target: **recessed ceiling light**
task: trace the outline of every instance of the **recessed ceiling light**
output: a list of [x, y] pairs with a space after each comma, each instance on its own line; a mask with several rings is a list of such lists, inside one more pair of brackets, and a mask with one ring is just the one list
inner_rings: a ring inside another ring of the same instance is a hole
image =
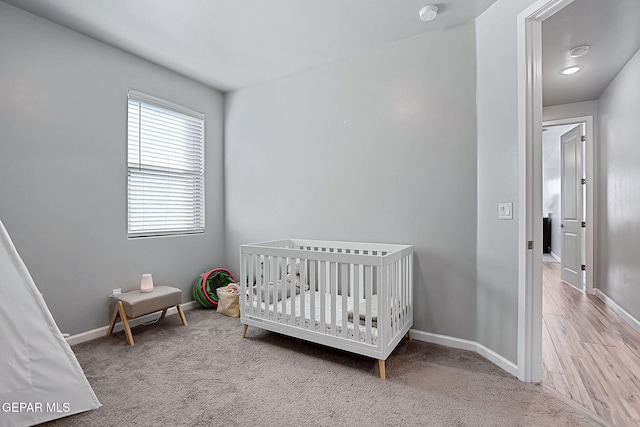
[[590, 46], [586, 45], [582, 45], [584, 46], [579, 46], [572, 48], [569, 52], [571, 57], [575, 58], [578, 57], [585, 55], [588, 51]]
[[430, 21], [436, 18], [438, 11], [438, 7], [435, 5], [429, 5], [422, 7], [419, 11], [419, 16], [422, 21]]
[[565, 75], [569, 75], [574, 74], [581, 70], [583, 68], [580, 66], [571, 66], [566, 68], [561, 71], [561, 74]]

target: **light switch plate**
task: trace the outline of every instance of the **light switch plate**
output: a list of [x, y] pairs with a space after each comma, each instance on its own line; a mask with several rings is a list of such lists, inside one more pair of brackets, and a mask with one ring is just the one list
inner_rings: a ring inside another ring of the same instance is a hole
[[499, 203], [498, 206], [498, 219], [505, 220], [512, 220], [513, 218], [513, 204], [514, 203], [511, 202], [507, 203]]

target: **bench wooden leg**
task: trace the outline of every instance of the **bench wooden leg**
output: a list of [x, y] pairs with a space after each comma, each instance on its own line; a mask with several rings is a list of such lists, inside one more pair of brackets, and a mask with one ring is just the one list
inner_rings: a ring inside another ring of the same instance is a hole
[[242, 338], [245, 338], [246, 337], [246, 333], [248, 328], [248, 325], [246, 324], [243, 325]]
[[[180, 304], [179, 303], [176, 307], [180, 317], [183, 325], [186, 326], [187, 326], [187, 322], [183, 311]], [[163, 317], [164, 316], [164, 312], [166, 312], [166, 308], [163, 313]]]
[[134, 345], [134, 342], [131, 331], [128, 321], [128, 318], [125, 312], [124, 306], [122, 302], [123, 301], [118, 301], [117, 306], [118, 306], [119, 314], [121, 318], [123, 323], [124, 329], [128, 344], [132, 346]]
[[118, 301], [115, 306], [109, 330], [108, 331], [107, 336], [112, 335], [118, 317], [120, 317], [122, 321], [126, 338], [129, 345], [133, 346], [134, 343], [129, 324], [128, 323], [128, 319], [121, 301]]
[[386, 380], [385, 364], [385, 360], [379, 360], [379, 365], [380, 377], [382, 380]]
[[117, 303], [116, 303], [114, 307], [114, 309], [111, 321], [109, 330], [108, 331], [107, 336], [110, 336], [113, 332], [119, 313], [119, 307]]
[[164, 308], [166, 309], [163, 309], [162, 313], [159, 319], [160, 320], [164, 319], [165, 316], [167, 312], [168, 308]]

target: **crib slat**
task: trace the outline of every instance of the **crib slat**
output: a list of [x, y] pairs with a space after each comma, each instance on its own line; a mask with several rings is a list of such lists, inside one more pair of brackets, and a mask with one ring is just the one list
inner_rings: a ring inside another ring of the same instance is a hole
[[257, 268], [256, 275], [256, 286], [255, 284], [256, 289], [257, 301], [258, 302], [257, 307], [256, 314], [258, 317], [262, 317], [262, 284], [264, 280], [264, 265], [262, 261], [262, 255], [256, 255], [256, 264]]
[[[380, 306], [384, 306], [385, 302], [390, 300], [392, 292], [390, 280], [385, 275], [385, 270], [390, 271], [390, 266], [380, 268], [379, 276], [382, 283], [379, 283], [377, 295], [378, 295], [377, 301]], [[380, 342], [383, 337], [388, 337], [391, 332], [391, 325], [392, 319], [389, 310], [389, 305], [385, 305], [384, 312], [378, 311], [377, 327], [378, 333], [378, 341]], [[390, 304], [389, 301], [385, 304]]]
[[[387, 319], [388, 326], [385, 330], [385, 340], [390, 340], [395, 334], [396, 320], [397, 310], [393, 308], [394, 301], [397, 301], [397, 295], [396, 288], [397, 282], [395, 274], [396, 272], [395, 267], [395, 263], [388, 264], [389, 274], [386, 279], [386, 288], [385, 292], [386, 298], [386, 304], [384, 308]], [[381, 302], [381, 306], [385, 303], [384, 302]]]
[[408, 312], [409, 320], [413, 318], [413, 253], [407, 255], [408, 261], [407, 281], [408, 303]]
[[316, 327], [316, 323], [318, 319], [316, 317], [316, 303], [315, 298], [317, 266], [316, 261], [308, 260], [309, 266], [308, 274], [309, 280], [310, 302], [310, 329], [315, 331]]
[[395, 263], [389, 264], [389, 281], [388, 286], [387, 295], [389, 295], [389, 320], [388, 327], [384, 328], [390, 333], [389, 336], [394, 336], [395, 324], [395, 317], [396, 311], [393, 307], [394, 290], [395, 282]]
[[[292, 326], [295, 326], [296, 318], [296, 297], [295, 299], [296, 293], [295, 282], [294, 278], [290, 275], [290, 280], [287, 286], [289, 285], [291, 298], [290, 297], [291, 305], [291, 310], [290, 317]], [[294, 258], [289, 258], [288, 261], [290, 271], [294, 274], [295, 265], [296, 259]], [[286, 280], [286, 273], [285, 278]]]
[[274, 301], [275, 313], [275, 320], [279, 323], [286, 324], [286, 309], [287, 301], [286, 292], [287, 294], [286, 284], [282, 278], [282, 273], [283, 269], [286, 264], [286, 258], [279, 256], [276, 263], [276, 271], [278, 292], [280, 293], [280, 301]]
[[[305, 291], [307, 281], [306, 278], [306, 260], [300, 259], [299, 264], [300, 262], [299, 271], [300, 277], [299, 281], [300, 297], [300, 309], [301, 327], [307, 330], [306, 318], [306, 289]], [[295, 267], [292, 278], [295, 283]]]
[[360, 264], [359, 263], [359, 267], [361, 274], [360, 276], [361, 278], [359, 285], [359, 295], [361, 295], [361, 299], [365, 299], [365, 295], [364, 274], [364, 265]]
[[282, 262], [281, 266], [280, 279], [282, 281], [282, 285], [284, 294], [284, 298], [281, 299], [283, 302], [282, 321], [279, 323], [286, 324], [291, 324], [291, 318], [290, 314], [292, 309], [292, 302], [290, 298], [286, 298], [287, 293], [290, 293], [289, 285], [287, 283], [285, 279], [286, 270], [287, 266], [290, 262], [290, 258], [286, 257], [282, 257]]
[[[249, 305], [252, 305], [252, 300], [247, 298], [249, 290], [249, 275], [250, 271], [248, 263], [248, 258], [246, 253], [241, 252], [241, 275], [240, 279], [243, 284], [240, 294], [241, 306], [241, 312], [249, 315], [251, 314]], [[242, 269], [244, 267], [244, 272]]]
[[336, 320], [336, 307], [337, 285], [337, 263], [331, 261], [330, 266], [330, 284], [331, 310], [330, 314], [331, 320], [331, 332], [333, 335], [337, 335]]
[[[275, 269], [273, 256], [265, 256], [265, 264], [268, 265], [268, 272], [269, 270], [268, 279], [264, 282], [266, 282], [265, 291], [265, 318], [270, 319], [274, 317], [273, 310], [273, 305], [269, 305], [269, 291], [272, 290], [269, 285], [272, 283], [277, 284], [273, 279]], [[275, 298], [275, 295], [272, 297]]]
[[354, 289], [353, 300], [354, 307], [353, 308], [354, 341], [358, 342], [360, 333], [360, 315], [359, 311], [360, 293], [360, 283], [362, 276], [361, 271], [362, 265], [356, 265], [352, 264], [352, 269]]
[[373, 285], [372, 276], [372, 267], [368, 265], [364, 267], [364, 283], [366, 304], [365, 315], [365, 331], [366, 329], [365, 341], [368, 345], [372, 343], [371, 337], [372, 331], [371, 332], [372, 320], [371, 304], [372, 298], [372, 289]]
[[320, 300], [320, 327], [321, 333], [326, 334], [326, 322], [325, 318], [326, 302], [326, 284], [327, 276], [326, 272], [327, 268], [327, 262], [321, 261], [320, 260], [319, 282], [320, 290], [319, 288]]
[[272, 259], [273, 260], [272, 265], [273, 289], [273, 294], [271, 307], [272, 315], [272, 320], [277, 321], [279, 312], [278, 311], [279, 297], [280, 301], [285, 294], [281, 289], [282, 286], [280, 278], [280, 261], [278, 256], [273, 256]]
[[404, 324], [403, 320], [404, 316], [402, 307], [403, 301], [403, 261], [404, 260], [400, 259], [393, 264], [397, 264], [397, 271], [396, 278], [397, 276], [396, 293], [397, 297], [394, 303], [395, 308], [394, 309], [397, 313], [396, 317], [397, 325], [396, 330], [399, 332]]
[[288, 257], [284, 256], [281, 259], [280, 279], [282, 283], [283, 292], [282, 305], [282, 312], [281, 314], [282, 318], [280, 323], [285, 324], [290, 324], [290, 318], [287, 314], [291, 312], [291, 302], [289, 298], [286, 298], [287, 292], [289, 292], [288, 285], [285, 279], [286, 268], [290, 261]]
[[404, 261], [405, 260], [401, 259], [397, 262], [398, 266], [398, 285], [397, 289], [398, 295], [398, 300], [396, 304], [398, 312], [398, 321], [399, 323], [398, 328], [399, 332], [404, 325], [404, 271]]
[[[282, 268], [282, 258], [278, 256], [274, 256], [274, 265], [276, 280], [273, 286], [273, 298], [272, 302], [273, 312], [273, 319], [275, 322], [279, 322], [278, 317], [282, 312], [281, 307], [283, 307], [282, 302], [284, 296], [286, 291], [284, 288], [284, 285], [280, 279]], [[280, 300], [278, 300], [278, 295], [280, 295]]]
[[241, 251], [240, 258], [240, 264], [239, 269], [240, 267], [239, 277], [240, 279], [238, 283], [239, 289], [239, 297], [240, 313], [247, 313], [246, 304], [245, 305], [246, 299], [244, 296], [247, 289], [246, 268], [245, 256]]
[[401, 305], [402, 309], [402, 326], [406, 325], [407, 315], [407, 303], [406, 305], [407, 297], [406, 287], [407, 285], [407, 264], [408, 260], [405, 256], [402, 260], [402, 301]]
[[268, 320], [268, 285], [270, 280], [271, 268], [270, 270], [269, 255], [263, 255], [262, 260], [264, 271], [264, 278], [262, 282], [262, 300], [264, 304], [264, 307], [262, 311], [262, 317]]
[[[377, 331], [377, 336], [378, 346], [384, 347], [388, 341], [391, 333], [391, 318], [389, 310], [390, 302], [392, 291], [390, 284], [385, 275], [385, 267], [381, 265], [373, 269], [373, 273], [377, 279], [377, 289], [374, 289], [374, 295], [379, 295], [376, 301], [377, 315], [378, 313], [377, 321], [374, 327]], [[372, 339], [373, 337], [373, 330], [372, 332]]]
[[413, 258], [413, 253], [407, 256], [408, 265], [407, 272], [407, 313], [409, 320], [413, 320]]
[[250, 258], [252, 266], [251, 268], [252, 272], [252, 279], [250, 283], [251, 289], [250, 297], [251, 297], [253, 309], [252, 310], [252, 314], [255, 316], [257, 312], [257, 305], [254, 305], [258, 303], [257, 294], [257, 284], [259, 272], [257, 265], [257, 255], [253, 254]]
[[390, 308], [391, 306], [390, 314], [393, 320], [392, 327], [392, 333], [390, 337], [394, 337], [397, 333], [398, 327], [398, 301], [397, 289], [398, 283], [398, 265], [395, 261], [392, 265], [391, 294]]
[[278, 291], [279, 293], [278, 284], [278, 256], [269, 256], [270, 272], [270, 284], [273, 284], [268, 289], [271, 293], [271, 303], [269, 303], [269, 291], [266, 297], [267, 302], [268, 316], [269, 319], [275, 321], [277, 320], [277, 313]]
[[260, 275], [259, 256], [257, 255], [253, 255], [254, 283], [253, 281], [252, 290], [253, 291], [252, 298], [258, 303], [254, 308], [253, 315], [258, 316], [260, 305], [258, 299], [258, 287], [260, 279]]
[[251, 263], [251, 257], [247, 254], [243, 254], [242, 259], [246, 268], [245, 275], [240, 280], [246, 280], [246, 285], [244, 291], [246, 295], [242, 295], [239, 297], [246, 301], [245, 308], [245, 313], [252, 315], [253, 313], [253, 295], [252, 291], [253, 277], [253, 271]]
[[383, 336], [387, 341], [392, 334], [393, 326], [393, 316], [390, 310], [393, 292], [392, 265], [389, 264], [383, 268], [382, 273], [383, 286], [379, 286], [378, 293], [378, 301], [382, 307], [384, 305], [384, 313], [378, 311], [378, 320], [377, 324], [378, 332], [378, 340], [380, 341]]
[[251, 277], [253, 277], [249, 260], [251, 260], [247, 254], [242, 254], [241, 260], [245, 270], [244, 272], [241, 271], [240, 278], [244, 283], [243, 291], [240, 295], [241, 303], [245, 306], [240, 308], [240, 313], [245, 313], [249, 315], [253, 314], [253, 298], [246, 298], [249, 296], [253, 296], [251, 293], [251, 288], [248, 283], [252, 283]]
[[271, 273], [269, 261], [269, 256], [263, 254], [262, 258], [263, 272], [263, 279], [261, 284], [262, 288], [260, 293], [264, 306], [261, 310], [261, 317], [264, 319], [268, 319], [268, 286], [270, 279], [270, 275]]
[[342, 276], [341, 290], [342, 294], [342, 337], [347, 339], [348, 331], [348, 323], [347, 319], [348, 315], [347, 299], [348, 295], [347, 295], [349, 287], [348, 285], [349, 269], [348, 271], [349, 265], [347, 264], [341, 264]]

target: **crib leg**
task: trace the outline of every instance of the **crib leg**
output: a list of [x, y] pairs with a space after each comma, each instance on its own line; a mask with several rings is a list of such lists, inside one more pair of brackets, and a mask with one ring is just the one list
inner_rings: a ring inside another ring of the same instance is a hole
[[248, 325], [246, 324], [243, 325], [242, 338], [245, 338], [246, 337], [246, 333], [248, 328]]
[[386, 379], [385, 364], [385, 360], [381, 360], [380, 358], [379, 363], [380, 378], [384, 380]]
[[411, 340], [412, 342], [412, 338], [411, 335], [410, 330], [409, 330], [406, 335], [406, 336], [410, 342]]

